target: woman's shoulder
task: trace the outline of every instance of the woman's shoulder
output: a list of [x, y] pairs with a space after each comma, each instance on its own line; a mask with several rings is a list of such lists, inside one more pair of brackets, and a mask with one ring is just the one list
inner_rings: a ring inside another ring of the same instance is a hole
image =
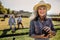
[[47, 18], [47, 20], [52, 21], [52, 18]]
[[47, 18], [48, 23], [49, 22], [52, 22], [52, 18]]
[[30, 20], [30, 22], [35, 22], [37, 20], [32, 19], [34, 20]]
[[30, 22], [34, 22], [34, 20], [30, 20]]

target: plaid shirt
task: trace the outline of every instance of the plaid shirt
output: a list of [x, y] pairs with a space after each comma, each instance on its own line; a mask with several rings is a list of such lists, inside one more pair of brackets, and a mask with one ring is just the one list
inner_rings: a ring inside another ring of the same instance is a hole
[[42, 32], [43, 28], [43, 27], [48, 26], [46, 27], [50, 27], [52, 31], [55, 31], [52, 21], [50, 18], [48, 18], [44, 21], [42, 23], [38, 17], [38, 20], [36, 21], [32, 20], [30, 23], [30, 28], [29, 35], [31, 36], [35, 35], [39, 35], [43, 34], [43, 30]]

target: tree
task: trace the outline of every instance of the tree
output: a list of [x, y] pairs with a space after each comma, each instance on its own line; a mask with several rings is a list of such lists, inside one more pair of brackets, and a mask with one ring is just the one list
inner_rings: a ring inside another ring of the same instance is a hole
[[10, 14], [10, 9], [7, 9], [7, 14]]
[[3, 5], [2, 4], [1, 0], [0, 3], [0, 14], [6, 14], [7, 12]]

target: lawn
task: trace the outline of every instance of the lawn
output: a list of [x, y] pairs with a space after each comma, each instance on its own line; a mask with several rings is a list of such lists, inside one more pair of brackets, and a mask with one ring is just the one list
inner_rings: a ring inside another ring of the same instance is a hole
[[[10, 28], [8, 24], [8, 22], [9, 18], [6, 18], [5, 21], [1, 21], [2, 20], [4, 19], [2, 18], [0, 18], [0, 26], [0, 30], [9, 29]], [[30, 22], [29, 18], [22, 18], [22, 21], [24, 28], [28, 28], [29, 26], [29, 22]], [[15, 18], [16, 22], [16, 29], [17, 27], [17, 20], [16, 19], [18, 18]]]
[[[17, 36], [7, 37], [9, 38], [5, 37], [6, 38], [0, 38], [0, 40], [9, 40], [7, 39], [12, 40], [13, 40], [14, 37], [15, 39], [16, 40], [32, 40], [34, 39], [28, 36], [30, 35], [21, 35]], [[60, 40], [60, 30], [57, 30], [56, 37], [55, 35], [52, 39], [51, 37], [50, 40]], [[28, 29], [23, 30], [25, 31], [22, 30], [18, 30], [14, 33], [22, 33], [22, 31], [24, 32], [28, 32], [30, 30]], [[59, 27], [60, 29], [60, 26], [55, 26], [55, 28]], [[12, 33], [10, 32], [6, 33], [8, 34]]]
[[[15, 38], [15, 40], [35, 40], [33, 38], [29, 37], [29, 34], [26, 35], [12, 36], [11, 37], [4, 37], [4, 38], [0, 38], [0, 40], [13, 40], [13, 38]], [[0, 30], [9, 29], [9, 25], [8, 25], [8, 18], [5, 19], [5, 21], [2, 22], [0, 21]], [[28, 18], [23, 18], [23, 25], [24, 25], [24, 27], [29, 28], [29, 22], [31, 21]], [[50, 40], [60, 40], [60, 30], [59, 29], [57, 30], [56, 36], [54, 36], [53, 38], [50, 38]], [[19, 33], [26, 33], [26, 32], [29, 32], [29, 29], [19, 29], [19, 30], [16, 30], [14, 34], [19, 34]], [[13, 34], [11, 31], [13, 30], [9, 30], [9, 31], [7, 31], [7, 33], [6, 33], [7, 36], [8, 34]], [[55, 25], [55, 24], [60, 24], [60, 22], [57, 21], [53, 21], [53, 23]], [[57, 28], [60, 28], [60, 26], [54, 26], [57, 29]], [[0, 35], [2, 35], [3, 31], [0, 31]], [[18, 26], [16, 25], [16, 26]], [[1, 19], [0, 19], [1, 20]], [[17, 27], [16, 27], [17, 28]]]
[[0, 40], [13, 40], [14, 37], [15, 39], [16, 40], [33, 40], [33, 38], [32, 38], [27, 35], [22, 35], [24, 36], [16, 36], [10, 37], [6, 38], [8, 37], [2, 38], [0, 38]]

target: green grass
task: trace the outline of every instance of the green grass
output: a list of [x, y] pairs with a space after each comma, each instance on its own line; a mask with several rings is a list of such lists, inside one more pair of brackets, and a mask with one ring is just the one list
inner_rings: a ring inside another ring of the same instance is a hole
[[4, 32], [0, 31], [0, 35]]
[[[17, 34], [29, 32], [29, 29], [19, 29], [21, 30], [16, 30], [14, 34]], [[12, 29], [11, 31], [7, 32], [7, 34], [12, 34], [12, 31], [11, 33]]]
[[[13, 40], [13, 37], [15, 37], [15, 40], [33, 40], [35, 39], [28, 36], [30, 35], [18, 35], [20, 36], [16, 36], [8, 37], [0, 38], [0, 40]], [[10, 27], [6, 24], [8, 23], [8, 19], [7, 17], [6, 21], [2, 22], [0, 22], [0, 28], [1, 30], [8, 29]], [[55, 35], [52, 39], [51, 37], [50, 40], [60, 40], [60, 30], [57, 30], [56, 37]], [[20, 30], [16, 30], [16, 32], [14, 34], [22, 33], [30, 32], [29, 31], [29, 29], [18, 29]], [[23, 18], [23, 22], [25, 26], [29, 26], [29, 19], [27, 18]], [[8, 31], [7, 31], [6, 35], [11, 34], [13, 34], [12, 31], [11, 33], [12, 30]], [[60, 22], [56, 21], [53, 21], [54, 26], [55, 25], [56, 24], [60, 24]], [[55, 26], [53, 27], [56, 28], [60, 28], [60, 26]], [[0, 35], [2, 35], [3, 31], [0, 31]], [[27, 21], [26, 22], [26, 20], [27, 20]]]
[[52, 21], [54, 25], [59, 24], [60, 24], [60, 21]]
[[[34, 39], [28, 36], [30, 35], [23, 35], [19, 36], [15, 36], [9, 37], [7, 38], [8, 37], [2, 38], [0, 38], [0, 40], [9, 40], [7, 39], [12, 40], [13, 40], [13, 37], [16, 39], [14, 40], [27, 40], [25, 39], [30, 40]], [[29, 29], [18, 29], [20, 30], [15, 30], [17, 31], [13, 34], [21, 33], [24, 33], [29, 32]], [[11, 30], [12, 31], [11, 29], [10, 31], [8, 31], [6, 35], [11, 34], [12, 34]], [[4, 31], [0, 31], [0, 36], [3, 32]]]
[[60, 40], [60, 30], [58, 30], [55, 37], [51, 38], [51, 40]]
[[12, 40], [13, 40], [13, 37], [16, 39], [14, 40], [35, 40], [27, 35], [22, 35], [24, 36], [17, 36], [9, 37], [7, 38], [8, 37], [2, 38], [0, 38], [0, 40], [9, 40], [7, 39]]
[[[14, 40], [33, 40], [35, 39], [28, 36], [30, 35], [22, 35], [20, 36], [21, 35], [17, 36], [10, 37], [0, 38], [0, 40], [9, 40], [7, 39], [12, 40], [13, 40], [13, 37], [16, 39]], [[52, 39], [51, 37], [50, 40], [60, 40], [60, 30], [57, 30], [56, 37], [55, 35]], [[14, 33], [23, 33], [21, 32], [25, 33], [23, 32], [29, 32], [29, 29], [20, 29], [22, 30], [18, 30]], [[53, 26], [56, 28], [60, 28], [60, 26]], [[11, 31], [10, 31], [8, 32], [7, 33], [7, 34], [11, 34]], [[0, 31], [0, 33], [1, 33], [1, 32]]]
[[[29, 29], [18, 29], [20, 30], [16, 30], [14, 34], [26, 33], [29, 32]], [[7, 30], [6, 34], [3, 35], [13, 34], [12, 31], [12, 30], [8, 31]], [[2, 35], [3, 31], [0, 31], [0, 35]]]

